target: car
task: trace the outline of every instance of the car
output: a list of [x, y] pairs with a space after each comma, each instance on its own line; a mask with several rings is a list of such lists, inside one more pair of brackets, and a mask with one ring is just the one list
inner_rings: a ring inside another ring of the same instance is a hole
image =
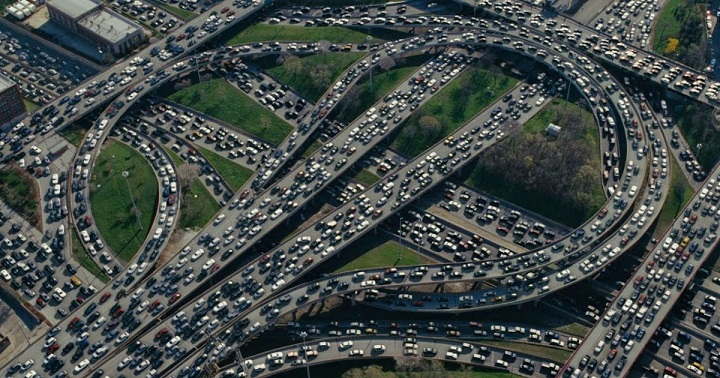
[[77, 374], [81, 372], [89, 366], [90, 362], [88, 359], [84, 359], [77, 364], [74, 369], [74, 373]]

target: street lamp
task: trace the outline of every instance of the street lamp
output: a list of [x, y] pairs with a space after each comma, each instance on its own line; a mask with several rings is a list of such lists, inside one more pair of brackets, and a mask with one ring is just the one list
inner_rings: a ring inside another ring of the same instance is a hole
[[[372, 65], [369, 69], [370, 81], [370, 86], [371, 94], [374, 93], [373, 82], [373, 78], [372, 73], [373, 69]], [[372, 39], [372, 36], [368, 35], [366, 38], [368, 42], [368, 46], [370, 43]], [[369, 46], [367, 47], [370, 48]]]
[[403, 219], [402, 215], [399, 219], [398, 238], [397, 263], [398, 261], [398, 264], [401, 260], [401, 251], [402, 243], [401, 239], [402, 233], [402, 223]]
[[[299, 334], [302, 337], [303, 341], [303, 345], [304, 355], [307, 357], [307, 354], [305, 350], [306, 342], [307, 332], [303, 331]], [[307, 374], [307, 378], [311, 378], [309, 366], [307, 358], [306, 357], [305, 359], [305, 365]]]
[[136, 217], [137, 221], [141, 231], [143, 230], [143, 228], [142, 223], [140, 218], [140, 214], [135, 202], [133, 194], [131, 190], [131, 189], [128, 178], [129, 177], [129, 173], [128, 171], [124, 171], [123, 170], [122, 175], [125, 179], [131, 199]]

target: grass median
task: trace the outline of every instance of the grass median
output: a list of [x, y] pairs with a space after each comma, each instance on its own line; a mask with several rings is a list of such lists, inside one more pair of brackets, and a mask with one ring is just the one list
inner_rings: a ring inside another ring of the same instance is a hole
[[[362, 246], [358, 244], [355, 248], [361, 248], [381, 243], [372, 249], [349, 261], [334, 271], [337, 273], [361, 269], [367, 269], [398, 266], [413, 266], [433, 263], [434, 261], [420, 254], [413, 250], [401, 245], [394, 241], [390, 241], [380, 242], [378, 236], [368, 236], [363, 239]], [[352, 255], [352, 249], [349, 251], [344, 251], [345, 256]]]
[[72, 228], [72, 253], [75, 260], [92, 274], [103, 282], [106, 283], [110, 281], [110, 279], [107, 275], [96, 263], [88, 254], [85, 250], [75, 228]]
[[35, 180], [25, 171], [18, 167], [12, 167], [0, 170], [0, 198], [7, 206], [26, 220], [35, 227], [42, 229], [41, 213], [38, 205], [40, 202], [40, 194]]
[[480, 343], [490, 346], [492, 346], [530, 355], [558, 362], [563, 364], [570, 357], [571, 351], [539, 345], [520, 342], [502, 341], [486, 341], [484, 340]]
[[177, 16], [184, 21], [188, 21], [196, 17], [198, 15], [190, 11], [181, 8], [159, 2], [155, 2], [158, 6], [168, 12]]
[[314, 102], [319, 101], [329, 86], [333, 85], [341, 73], [358, 60], [367, 55], [363, 53], [349, 52], [343, 53], [327, 53], [302, 57], [284, 56], [279, 59], [274, 57], [270, 59], [258, 60], [258, 64], [277, 80], [291, 87], [308, 100]]
[[346, 96], [337, 106], [340, 110], [336, 118], [341, 121], [349, 124], [387, 94], [429, 59], [429, 55], [422, 54], [410, 56], [399, 61], [398, 65], [382, 73], [375, 73], [371, 84], [368, 76], [360, 86], [355, 96]]
[[413, 157], [418, 155], [474, 117], [481, 111], [515, 86], [518, 80], [494, 69], [474, 66], [467, 69], [420, 107], [410, 116], [391, 142], [391, 146], [403, 154]]
[[217, 172], [228, 184], [234, 191], [236, 191], [241, 188], [244, 183], [252, 176], [253, 172], [252, 170], [233, 162], [230, 160], [212, 151], [201, 147], [197, 147], [198, 150], [214, 168]]
[[[308, 42], [327, 41], [333, 43], [367, 43], [367, 34], [343, 27], [336, 26], [324, 27], [308, 27], [296, 25], [283, 25], [253, 24], [245, 29], [237, 35], [229, 39], [227, 45], [234, 45], [262, 41]], [[385, 40], [374, 38], [372, 43], [381, 43]]]
[[679, 166], [673, 158], [669, 157], [671, 164], [671, 168], [670, 190], [659, 214], [658, 219], [653, 234], [654, 237], [660, 237], [667, 231], [674, 220], [694, 195], [694, 190], [687, 180], [682, 171], [683, 168]]
[[195, 110], [226, 122], [256, 136], [275, 144], [282, 142], [292, 131], [293, 127], [274, 113], [254, 101], [245, 94], [224, 80], [218, 78], [184, 88], [170, 95], [169, 99]]
[[189, 190], [183, 191], [180, 210], [181, 214], [180, 224], [181, 228], [200, 228], [206, 225], [220, 209], [220, 205], [217, 203], [212, 195], [198, 178], [191, 183]]
[[[90, 206], [97, 228], [111, 250], [115, 252], [123, 261], [130, 261], [134, 255], [138, 251], [150, 229], [157, 204], [158, 183], [152, 168], [144, 159], [142, 155], [130, 147], [119, 142], [111, 142], [98, 155], [90, 184]], [[123, 172], [128, 172], [128, 178], [123, 177]]]
[[566, 325], [555, 328], [558, 332], [568, 333], [567, 334], [583, 338], [589, 330], [589, 328], [580, 324], [576, 323], [572, 323]]
[[380, 177], [366, 169], [361, 169], [353, 178], [360, 183], [367, 187], [371, 186], [380, 180]]

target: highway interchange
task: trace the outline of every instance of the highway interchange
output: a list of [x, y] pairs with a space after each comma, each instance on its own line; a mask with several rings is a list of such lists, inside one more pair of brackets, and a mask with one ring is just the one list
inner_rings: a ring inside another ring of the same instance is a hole
[[[438, 281], [466, 281], [496, 279], [499, 285], [491, 296], [482, 291], [474, 295], [491, 299], [462, 310], [473, 311], [532, 301], [594, 274], [634, 245], [632, 236], [644, 234], [658, 212], [645, 214], [649, 206], [661, 208], [669, 185], [648, 186], [652, 158], [657, 158], [669, 171], [668, 156], [662, 156], [669, 130], [661, 129], [664, 138], [649, 146], [645, 137], [626, 144], [620, 187], [606, 205], [609, 212], [589, 219], [582, 228], [588, 235], [595, 221], [608, 222], [592, 239], [575, 232], [539, 252], [474, 263], [456, 263], [427, 266], [427, 271], [399, 268], [391, 273], [382, 269], [338, 274], [292, 288], [295, 280], [421, 195], [505, 135], [512, 133], [513, 123], [499, 123], [478, 147], [474, 147], [485, 121], [494, 116], [492, 106], [453, 134], [453, 139], [443, 140], [403, 167], [388, 172], [387, 178], [367, 190], [323, 220], [325, 225], [335, 221], [338, 228], [329, 231], [313, 227], [303, 230], [297, 237], [275, 247], [234, 273], [220, 270], [241, 255], [357, 161], [419, 105], [460, 72], [472, 59], [451, 48], [426, 67], [424, 83], [413, 88], [406, 82], [396, 89], [416, 98], [407, 102], [398, 96], [392, 116], [378, 115], [381, 106], [395, 99], [383, 100], [331, 139], [330, 143], [268, 188], [263, 185], [272, 180], [289, 157], [291, 144], [302, 145], [312, 129], [333, 105], [317, 104], [306, 120], [298, 121], [300, 132], [279, 145], [277, 157], [248, 186], [240, 189], [216, 219], [176, 256], [162, 266], [153, 266], [152, 252], [140, 254], [129, 266], [149, 262], [148, 275], [131, 282], [97, 290], [96, 298], [110, 292], [115, 301], [88, 301], [59, 323], [55, 341], [64, 345], [87, 338], [89, 345], [107, 338], [108, 348], [77, 372], [86, 376], [94, 370], [113, 371], [125, 356], [118, 352], [139, 340], [147, 345], [173, 341], [166, 348], [182, 362], [197, 362], [211, 337], [227, 334], [227, 345], [244, 343], [285, 313], [338, 293], [364, 299], [375, 290]], [[415, 38], [382, 47], [372, 59], [372, 63], [400, 51], [462, 45], [492, 46], [517, 52], [541, 61], [579, 89], [593, 106], [611, 105], [611, 109], [592, 112], [597, 116], [612, 117], [635, 134], [632, 120], [641, 120], [640, 110], [618, 81], [584, 55], [590, 46], [548, 43], [545, 31], [478, 20], [459, 21], [467, 30], [444, 30], [440, 21], [432, 39]], [[230, 55], [275, 54], [295, 48], [293, 44], [279, 43], [273, 47], [262, 45], [224, 48], [180, 60], [149, 59], [169, 73], [157, 81], [144, 75], [128, 80], [127, 88], [136, 88], [137, 94], [120, 108], [117, 101], [107, 109], [92, 131], [99, 146], [130, 103], [189, 66], [226, 59]], [[668, 288], [667, 298], [661, 300], [655, 319], [647, 323], [647, 334], [653, 333], [682, 290]], [[132, 332], [108, 339], [102, 332], [106, 322], [115, 323], [107, 316], [137, 323]], [[250, 276], [255, 280], [244, 284], [253, 304], [237, 302], [232, 318], [227, 309], [232, 301], [225, 298]], [[99, 313], [88, 327], [87, 334], [66, 332], [67, 327], [76, 317], [89, 316]], [[623, 377], [649, 337], [626, 349], [627, 364], [612, 373]], [[528, 111], [519, 113], [519, 125], [543, 107], [538, 94], [527, 96]], [[38, 364], [44, 359], [43, 339], [16, 359], [21, 362], [31, 358]], [[225, 279], [201, 294], [193, 291], [218, 269], [234, 284]], [[175, 339], [183, 322], [175, 317], [183, 310], [187, 317], [206, 311], [191, 321], [199, 325]], [[689, 257], [696, 260], [695, 268], [687, 270], [688, 282], [716, 244], [715, 238], [703, 244], [708, 253]], [[353, 75], [342, 75], [347, 78], [327, 92], [342, 95], [354, 81]], [[701, 101], [713, 102], [713, 86], [707, 78], [698, 97]], [[91, 148], [86, 164], [84, 154], [77, 154], [78, 165], [92, 168], [98, 148]], [[576, 367], [592, 343], [583, 343], [567, 366]], [[590, 340], [600, 340], [609, 328], [601, 321], [591, 332]], [[68, 353], [56, 356], [69, 372], [76, 364]], [[219, 258], [222, 244], [236, 246], [226, 263]], [[444, 81], [441, 65], [449, 63], [461, 66]], [[147, 241], [158, 252], [162, 247], [162, 229], [156, 239], [151, 232]], [[157, 365], [157, 374], [177, 376], [168, 365]], [[248, 17], [259, 5], [238, 9], [238, 18]], [[63, 124], [108, 101], [99, 99]], [[660, 63], [654, 80], [661, 80], [670, 68]], [[697, 226], [708, 226], [713, 214], [698, 216]], [[191, 267], [198, 280], [180, 284], [178, 279], [186, 278]], [[503, 16], [521, 14], [520, 9], [508, 4]], [[629, 298], [635, 288], [628, 284], [619, 297]], [[237, 238], [227, 243], [229, 225]], [[637, 51], [633, 60], [643, 60], [645, 52]], [[152, 360], [163, 361], [161, 347]], [[153, 45], [137, 55], [148, 57]], [[647, 216], [644, 226], [637, 224], [637, 218]], [[108, 80], [109, 72], [92, 79]], [[524, 264], [528, 255], [537, 264]], [[214, 303], [197, 305], [199, 298]], [[516, 87], [512, 97], [519, 97], [521, 90]], [[174, 362], [177, 372], [186, 365]], [[689, 89], [671, 88], [689, 95]], [[711, 180], [718, 175], [715, 169], [708, 176]], [[350, 222], [342, 232], [340, 222]], [[674, 227], [682, 230], [683, 218]], [[169, 299], [160, 300], [159, 290]], [[298, 259], [285, 261], [293, 253]], [[167, 328], [168, 336], [158, 333]], [[339, 357], [328, 353], [328, 360]], [[714, 182], [706, 183], [714, 191]], [[485, 10], [498, 11], [497, 6]], [[121, 306], [125, 315], [117, 313]]]

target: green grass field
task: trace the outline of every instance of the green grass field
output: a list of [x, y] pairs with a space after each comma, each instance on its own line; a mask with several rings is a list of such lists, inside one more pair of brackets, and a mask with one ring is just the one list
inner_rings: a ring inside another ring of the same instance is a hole
[[369, 79], [360, 85], [359, 92], [356, 97], [348, 100], [353, 102], [353, 106], [349, 106], [341, 110], [336, 118], [341, 121], [349, 124], [373, 105], [409, 76], [413, 72], [430, 58], [426, 55], [415, 55], [404, 59], [402, 64], [392, 68], [386, 72], [373, 75], [372, 86]]
[[272, 143], [279, 144], [293, 130], [292, 126], [269, 110], [252, 100], [245, 94], [222, 79], [212, 79], [212, 80], [184, 88], [170, 95], [169, 99], [226, 122]]
[[311, 156], [319, 149], [322, 147], [322, 143], [318, 140], [314, 140], [306, 149], [302, 154], [302, 158], [307, 158]]
[[662, 55], [667, 44], [668, 38], [679, 38], [681, 23], [675, 16], [676, 9], [683, 7], [684, 0], [667, 0], [667, 1], [660, 11], [658, 16], [655, 21], [651, 35], [651, 41], [654, 51]]
[[[433, 263], [430, 259], [410, 249], [400, 245], [394, 241], [388, 241], [371, 250], [364, 253], [335, 271], [336, 273], [361, 269], [366, 269], [397, 266], [409, 266]], [[398, 248], [400, 251], [401, 260], [398, 262]]]
[[[136, 150], [119, 142], [113, 142], [104, 149], [98, 156], [90, 184], [90, 204], [97, 228], [107, 243], [108, 247], [124, 261], [130, 261], [134, 255], [138, 251], [150, 229], [157, 204], [158, 188], [158, 183], [152, 168]], [[133, 198], [139, 212], [142, 231], [139, 227], [133, 205]], [[128, 190], [128, 184], [122, 174], [123, 170], [129, 172], [128, 182], [132, 193], [132, 198]]]
[[75, 260], [76, 260], [92, 274], [103, 282], [106, 283], [110, 281], [110, 279], [106, 274], [95, 262], [88, 254], [84, 249], [81, 241], [79, 237], [75, 228], [72, 228], [72, 253]]
[[331, 86], [342, 72], [359, 59], [366, 55], [363, 53], [327, 53], [325, 54], [313, 55], [302, 57], [297, 60], [297, 66], [291, 69], [284, 64], [278, 64], [276, 60], [270, 61], [260, 62], [263, 68], [267, 69], [269, 74], [279, 81], [286, 84], [291, 87], [304, 97], [309, 100], [314, 102], [319, 100], [325, 92], [328, 86]]
[[40, 105], [39, 105], [31, 100], [30, 100], [23, 98], [23, 101], [25, 105], [27, 112], [30, 114], [34, 113], [36, 110], [40, 108]]
[[170, 149], [169, 149], [164, 146], [161, 147], [166, 151], [166, 152], [172, 161], [175, 166], [175, 168], [177, 168], [187, 163], [180, 157], [180, 156]]
[[197, 147], [199, 151], [215, 169], [218, 173], [228, 184], [235, 192], [252, 176], [253, 172], [252, 170], [231, 161], [212, 151], [201, 147]]
[[563, 363], [570, 357], [571, 352], [567, 350], [558, 349], [545, 346], [519, 342], [501, 341], [487, 341], [483, 340], [482, 343], [491, 346], [502, 348], [521, 353], [531, 354], [538, 357], [547, 359], [558, 362]]
[[360, 183], [368, 187], [380, 180], [380, 177], [366, 169], [361, 169], [353, 178]]
[[191, 182], [190, 189], [183, 192], [180, 211], [181, 215], [180, 227], [185, 228], [199, 228], [205, 226], [220, 209], [220, 205], [217, 203], [212, 195], [198, 178]]
[[41, 219], [42, 215], [39, 211], [38, 204], [41, 200], [35, 180], [23, 170], [18, 167], [16, 168], [8, 168], [0, 170], [0, 199], [11, 209], [17, 213], [34, 226], [42, 228], [42, 224]]
[[190, 11], [186, 10], [178, 7], [160, 2], [154, 2], [157, 6], [177, 16], [184, 21], [188, 21], [196, 17], [198, 15]]
[[572, 323], [567, 325], [555, 328], [555, 330], [579, 337], [584, 337], [587, 332], [588, 332], [589, 328], [580, 324], [576, 323]]
[[58, 132], [58, 134], [68, 141], [70, 143], [76, 147], [80, 147], [87, 132], [89, 128], [81, 127], [76, 122]]
[[[658, 219], [653, 234], [656, 238], [660, 236], [669, 228], [676, 216], [678, 216], [684, 207], [694, 195], [694, 191], [683, 174], [682, 169], [673, 158], [670, 157], [671, 165], [670, 191], [664, 204], [658, 216]], [[684, 186], [684, 190], [680, 189]]]
[[[233, 45], [261, 41], [308, 42], [327, 41], [333, 43], [367, 43], [368, 34], [363, 33], [346, 28], [337, 26], [329, 27], [312, 27], [262, 24], [253, 24], [242, 31], [242, 32], [228, 40], [227, 45]], [[372, 43], [380, 43], [385, 42], [381, 39], [372, 38]]]
[[[391, 143], [391, 146], [405, 155], [414, 157], [454, 131], [508, 91], [515, 86], [518, 80], [499, 72], [493, 72], [482, 68], [472, 67], [463, 72], [454, 80], [414, 112], [405, 123], [400, 131]], [[428, 115], [436, 120], [434, 127], [427, 127], [420, 122]]]

